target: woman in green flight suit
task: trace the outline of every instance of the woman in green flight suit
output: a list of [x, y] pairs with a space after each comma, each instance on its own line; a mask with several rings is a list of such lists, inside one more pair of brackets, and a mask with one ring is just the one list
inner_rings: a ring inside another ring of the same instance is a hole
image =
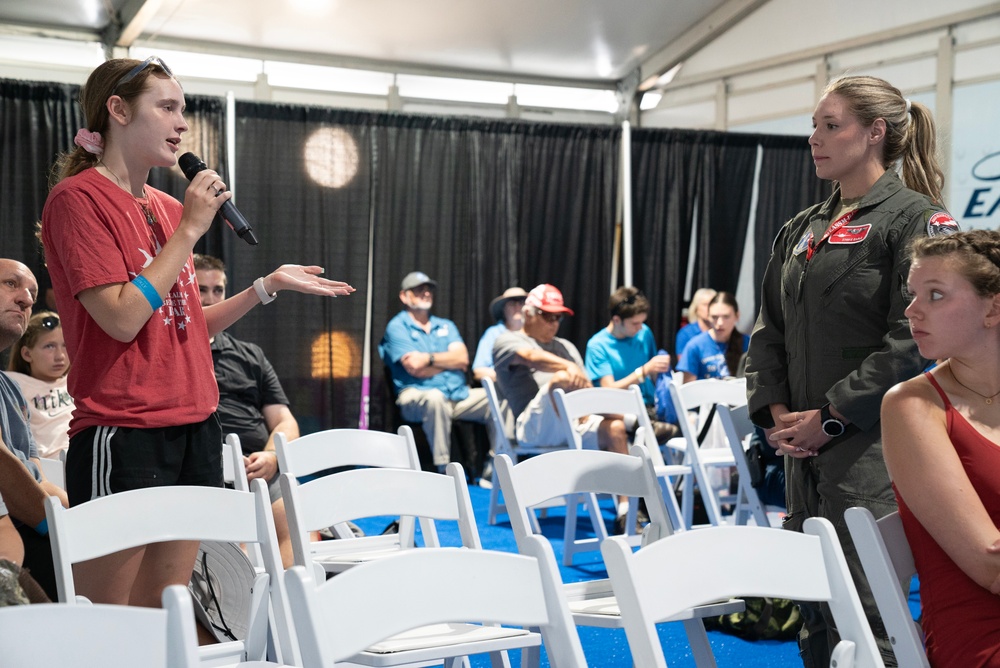
[[[827, 87], [813, 114], [814, 131], [809, 140], [818, 177], [836, 182], [831, 198], [796, 215], [778, 233], [763, 282], [760, 313], [751, 338], [746, 369], [749, 408], [756, 424], [765, 428], [770, 445], [786, 456], [786, 494], [789, 509], [784, 528], [800, 530], [806, 517], [824, 516], [836, 526], [864, 605], [889, 665], [895, 665], [892, 652], [843, 520], [843, 510], [852, 506], [867, 506], [878, 518], [895, 510], [895, 501], [883, 460], [879, 416], [882, 395], [895, 384], [919, 373], [928, 363], [920, 357], [904, 316], [910, 241], [915, 237], [956, 231], [956, 223], [940, 204], [943, 176], [934, 156], [935, 130], [929, 109], [905, 99], [897, 88], [875, 77], [854, 76], [837, 79]], [[805, 666], [827, 666], [835, 632], [822, 607], [809, 605], [802, 611], [807, 623], [799, 640]], [[895, 172], [901, 162], [902, 181]]]

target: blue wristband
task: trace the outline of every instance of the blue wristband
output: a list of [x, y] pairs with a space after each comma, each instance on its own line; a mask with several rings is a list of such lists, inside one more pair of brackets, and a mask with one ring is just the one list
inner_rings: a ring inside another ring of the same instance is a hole
[[48, 534], [47, 517], [40, 522], [37, 526], [33, 527], [34, 531], [40, 535], [44, 536]]
[[163, 301], [149, 281], [140, 274], [131, 282], [143, 294], [154, 311], [158, 310], [163, 305]]

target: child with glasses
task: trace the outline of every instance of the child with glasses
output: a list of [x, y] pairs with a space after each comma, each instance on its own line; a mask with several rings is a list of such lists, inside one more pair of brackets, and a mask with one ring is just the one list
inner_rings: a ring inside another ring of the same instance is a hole
[[29, 422], [40, 457], [59, 459], [61, 454], [69, 445], [68, 429], [74, 402], [67, 388], [67, 375], [71, 365], [59, 317], [52, 312], [44, 311], [32, 316], [24, 334], [12, 348], [7, 375], [16, 382], [29, 403]]
[[[43, 210], [41, 235], [69, 353], [74, 362], [68, 377], [68, 390], [75, 400], [66, 465], [67, 490], [71, 506], [102, 496], [156, 484], [222, 486], [222, 432], [215, 414], [219, 398], [208, 340], [259, 304], [270, 303], [281, 289], [326, 296], [349, 295], [354, 289], [346, 283], [321, 278], [320, 266], [284, 265], [220, 303], [202, 308], [192, 258], [193, 246], [209, 228], [222, 204], [233, 196], [217, 173], [209, 168], [194, 175], [181, 202], [145, 184], [153, 167], [174, 167], [188, 126], [184, 118], [185, 100], [181, 86], [161, 60], [111, 59], [93, 70], [79, 96], [87, 126], [75, 136], [76, 148], [61, 157], [56, 166], [57, 179]], [[79, 593], [96, 602], [159, 607], [162, 589], [171, 584], [188, 584], [198, 547], [197, 541], [173, 541], [130, 550], [75, 565]]]

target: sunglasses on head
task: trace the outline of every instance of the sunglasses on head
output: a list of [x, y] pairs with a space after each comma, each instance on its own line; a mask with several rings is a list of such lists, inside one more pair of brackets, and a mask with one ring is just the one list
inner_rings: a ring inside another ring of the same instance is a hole
[[47, 316], [42, 318], [39, 324], [43, 328], [47, 330], [52, 330], [60, 326], [60, 319], [56, 316]]
[[150, 56], [137, 65], [120, 79], [118, 81], [112, 90], [113, 94], [118, 88], [132, 80], [147, 67], [152, 64], [158, 65], [169, 77], [173, 77], [172, 70], [157, 56]]

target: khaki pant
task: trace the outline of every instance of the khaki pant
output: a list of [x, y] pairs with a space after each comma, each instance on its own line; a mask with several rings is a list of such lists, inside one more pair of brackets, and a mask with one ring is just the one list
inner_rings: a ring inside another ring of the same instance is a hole
[[403, 419], [409, 422], [420, 422], [431, 446], [435, 466], [446, 466], [450, 461], [451, 447], [450, 440], [452, 420], [460, 420], [485, 423], [489, 415], [488, 402], [484, 388], [470, 388], [468, 398], [458, 401], [450, 401], [439, 389], [423, 390], [415, 388], [405, 388], [397, 395], [397, 404], [400, 408]]

